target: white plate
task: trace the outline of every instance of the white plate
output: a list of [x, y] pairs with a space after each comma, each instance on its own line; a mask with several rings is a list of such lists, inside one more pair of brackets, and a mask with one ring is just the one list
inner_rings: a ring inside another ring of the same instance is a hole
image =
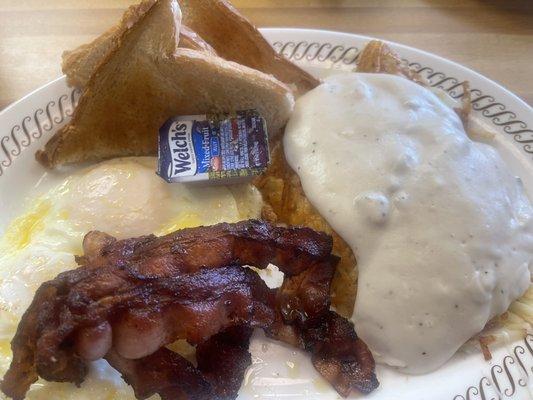
[[[54, 132], [68, 121], [80, 94], [78, 90], [69, 88], [62, 77], [29, 94], [0, 113], [0, 234], [11, 219], [23, 208], [25, 199], [30, 195], [34, 196], [59, 180], [64, 174], [46, 172], [34, 159], [34, 152], [44, 144]], [[507, 345], [493, 352], [493, 361], [485, 362], [481, 354], [458, 354], [443, 367], [434, 373], [420, 376], [402, 375], [389, 368], [378, 366], [377, 372], [381, 385], [368, 399], [451, 400], [528, 399], [533, 397], [533, 336], [529, 335], [525, 340]], [[462, 95], [460, 83], [467, 79], [471, 84], [475, 114], [497, 131], [496, 145], [514, 173], [521, 177], [531, 198], [533, 198], [533, 109], [517, 97], [494, 82], [462, 66], [428, 53], [405, 46], [391, 43], [392, 47], [435, 86], [448, 91], [454, 98]], [[306, 355], [278, 343], [269, 341], [256, 335], [251, 346], [254, 362], [247, 374], [240, 398], [334, 399], [338, 397], [313, 369]], [[329, 73], [331, 69], [350, 69], [354, 67], [358, 54], [370, 38], [356, 35], [316, 30], [282, 29], [264, 29], [263, 32], [275, 49], [313, 73], [320, 75]]]

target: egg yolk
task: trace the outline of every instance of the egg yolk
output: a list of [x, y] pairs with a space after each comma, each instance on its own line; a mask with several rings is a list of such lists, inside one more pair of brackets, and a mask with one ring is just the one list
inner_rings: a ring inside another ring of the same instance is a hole
[[50, 202], [42, 200], [37, 202], [33, 208], [27, 213], [20, 217], [15, 219], [6, 229], [5, 237], [14, 250], [21, 250], [31, 243], [33, 235], [44, 228], [43, 220], [48, 214], [51, 208]]

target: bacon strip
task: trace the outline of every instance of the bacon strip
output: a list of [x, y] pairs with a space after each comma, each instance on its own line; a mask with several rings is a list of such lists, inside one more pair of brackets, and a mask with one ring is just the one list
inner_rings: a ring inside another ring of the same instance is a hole
[[[331, 237], [305, 228], [281, 228], [259, 221], [247, 221], [235, 224], [226, 224], [182, 230], [163, 237], [148, 236], [120, 241], [100, 232], [89, 233], [84, 240], [85, 255], [76, 259], [82, 267], [61, 274], [39, 288], [31, 305], [22, 318], [12, 343], [13, 361], [1, 385], [2, 392], [15, 399], [23, 399], [30, 385], [40, 376], [47, 380], [81, 383], [87, 372], [87, 360], [104, 356], [121, 372], [140, 398], [156, 393], [169, 398], [210, 398], [199, 376], [207, 382], [215, 398], [234, 398], [250, 359], [247, 350], [250, 328], [261, 327], [271, 336], [311, 351], [316, 359], [332, 362], [324, 353], [327, 338], [310, 334], [320, 326], [329, 326], [329, 288], [337, 260], [331, 253]], [[242, 265], [265, 266], [274, 261], [285, 274], [285, 282], [279, 291], [268, 288], [256, 273]], [[178, 339], [184, 339], [197, 346], [198, 368], [193, 371], [184, 359], [160, 348]], [[361, 377], [341, 371], [333, 381], [341, 394], [359, 386], [350, 380]], [[358, 340], [351, 325], [347, 329], [339, 331], [353, 353]], [[180, 374], [191, 377], [190, 387], [171, 383]], [[368, 357], [353, 358], [353, 363], [370, 360], [369, 367], [373, 375], [373, 360], [365, 346]], [[334, 355], [337, 365], [346, 366], [346, 361]], [[154, 373], [142, 372], [149, 367]], [[173, 373], [167, 369], [183, 369]], [[337, 332], [328, 328], [327, 334]]]
[[251, 363], [251, 356], [248, 350], [250, 338], [253, 331], [251, 328], [243, 326], [236, 326], [228, 329], [212, 337], [207, 341], [197, 346], [196, 353], [196, 357], [198, 364], [198, 368], [210, 382], [214, 389], [216, 399], [222, 400], [235, 398], [243, 380], [246, 370]]
[[301, 330], [305, 349], [312, 353], [312, 362], [319, 373], [343, 396], [348, 396], [352, 390], [357, 390], [363, 393], [369, 393], [379, 385], [374, 371], [375, 367], [374, 360], [365, 343], [358, 338], [350, 322], [331, 311], [313, 325]]
[[332, 245], [331, 236], [303, 227], [280, 227], [269, 224], [263, 221], [248, 220], [232, 224], [223, 223], [212, 226], [183, 229], [162, 237], [157, 237], [152, 235], [118, 241], [108, 235], [98, 232], [90, 232], [84, 240], [84, 251], [90, 250], [88, 256], [78, 258], [79, 264], [97, 267], [112, 264], [123, 265], [126, 261], [140, 277], [155, 277], [174, 276], [179, 273], [187, 273], [194, 272], [201, 268], [216, 268], [229, 265], [252, 265], [259, 268], [265, 268], [268, 264], [273, 263], [290, 276], [299, 274], [308, 268], [310, 264], [326, 259], [330, 256]]
[[[264, 326], [273, 322], [274, 316], [271, 303], [271, 293], [254, 271], [236, 266], [213, 269], [203, 269], [194, 274], [188, 274], [177, 277], [154, 278], [146, 280], [137, 280], [125, 270], [113, 267], [91, 268], [82, 268], [62, 274], [41, 288], [22, 320], [12, 344], [14, 359], [2, 383], [2, 390], [14, 398], [24, 398], [22, 390], [37, 379], [37, 375], [52, 381], [70, 381], [78, 384], [83, 381], [87, 371], [86, 362], [73, 351], [72, 335], [79, 329], [100, 325], [104, 321], [108, 321], [113, 327], [115, 349], [125, 348], [119, 341], [148, 334], [147, 341], [137, 340], [140, 350], [151, 346], [150, 330], [155, 320], [148, 319], [148, 328], [135, 323], [130, 332], [125, 321], [130, 315], [143, 316], [135, 321], [142, 323], [148, 313], [153, 312], [161, 316], [156, 322], [163, 325], [161, 329], [162, 337], [155, 344], [155, 349], [179, 339], [186, 339], [193, 344], [202, 342], [223, 329], [243, 322], [252, 326]], [[117, 336], [122, 332], [125, 338]]]
[[248, 351], [249, 339], [253, 330], [247, 327], [237, 326], [217, 334], [202, 344], [198, 346], [196, 354], [198, 368], [178, 354], [163, 348], [144, 358], [133, 360], [121, 357], [116, 351], [112, 350], [105, 357], [108, 362], [121, 373], [125, 381], [133, 387], [136, 398], [143, 400], [155, 394], [159, 394], [162, 400], [173, 400], [180, 399], [201, 400], [209, 398], [215, 398], [219, 400], [234, 399], [237, 395], [247, 367], [251, 364], [251, 357]]
[[124, 358], [113, 350], [107, 354], [106, 359], [111, 365], [121, 373], [124, 380], [133, 387], [135, 397], [140, 400], [144, 400], [155, 394], [159, 394], [162, 400], [201, 400], [214, 397], [212, 387], [200, 371], [196, 369], [194, 365], [176, 353], [163, 347], [154, 353], [144, 358], [134, 360]]

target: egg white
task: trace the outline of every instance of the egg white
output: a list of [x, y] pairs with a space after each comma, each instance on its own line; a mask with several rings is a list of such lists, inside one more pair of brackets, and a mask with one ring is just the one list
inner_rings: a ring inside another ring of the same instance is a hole
[[[11, 357], [9, 342], [15, 333], [18, 322], [31, 301], [35, 291], [42, 282], [52, 279], [59, 273], [76, 267], [73, 255], [80, 254], [83, 236], [90, 230], [100, 230], [121, 238], [150, 234], [164, 234], [181, 228], [227, 222], [259, 217], [262, 204], [260, 195], [252, 185], [224, 186], [194, 186], [178, 184], [167, 184], [155, 174], [155, 160], [151, 158], [129, 158], [108, 161], [75, 173], [42, 196], [31, 201], [27, 211], [9, 225], [0, 241], [0, 375], [7, 370]], [[132, 390], [105, 361], [93, 363], [89, 376], [78, 390], [73, 384], [38, 381], [28, 394], [27, 399], [105, 399], [134, 399]]]
[[[22, 315], [31, 302], [35, 291], [43, 282], [52, 279], [61, 272], [77, 267], [73, 256], [82, 252], [81, 244], [84, 234], [91, 230], [100, 230], [121, 238], [154, 233], [158, 235], [165, 234], [181, 228], [242, 220], [260, 217], [262, 202], [260, 193], [251, 185], [213, 186], [195, 186], [166, 183], [155, 174], [155, 159], [146, 157], [110, 160], [77, 172], [62, 181], [43, 195], [31, 200], [23, 214], [10, 223], [0, 241], [0, 377], [4, 375], [11, 360], [10, 342]], [[307, 354], [266, 338], [261, 332], [255, 332], [250, 347], [253, 363], [247, 372], [238, 399], [265, 398], [287, 395], [310, 399], [338, 398], [336, 394], [314, 370]], [[27, 395], [29, 400], [88, 400], [135, 399], [132, 389], [104, 359], [92, 363], [87, 377], [79, 389], [71, 383], [39, 381], [33, 385]], [[276, 267], [271, 266], [265, 271], [258, 271], [269, 287], [278, 287], [283, 276]], [[160, 398], [156, 394], [151, 400]]]

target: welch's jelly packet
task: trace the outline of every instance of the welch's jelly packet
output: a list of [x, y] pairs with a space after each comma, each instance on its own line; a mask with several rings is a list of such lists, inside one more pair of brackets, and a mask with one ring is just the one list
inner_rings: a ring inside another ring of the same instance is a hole
[[225, 183], [249, 179], [264, 172], [270, 160], [267, 131], [265, 121], [256, 110], [245, 110], [227, 114], [216, 114], [177, 116], [169, 119], [159, 128], [158, 175], [168, 182], [183, 182], [206, 181]]

